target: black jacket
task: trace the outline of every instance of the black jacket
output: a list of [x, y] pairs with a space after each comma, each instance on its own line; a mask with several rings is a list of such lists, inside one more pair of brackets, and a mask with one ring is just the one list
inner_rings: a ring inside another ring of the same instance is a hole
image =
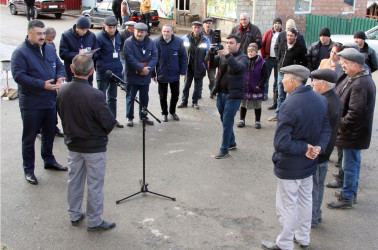
[[24, 2], [25, 2], [27, 6], [34, 6], [35, 2], [35, 0], [24, 0]]
[[372, 72], [376, 71], [378, 68], [377, 56], [375, 50], [370, 47], [369, 46], [365, 41], [364, 46], [364, 47], [359, 51], [365, 55], [365, 62], [369, 67], [371, 71]]
[[247, 54], [248, 47], [250, 43], [257, 43], [259, 49], [261, 49], [262, 45], [262, 37], [260, 29], [255, 25], [251, 23], [250, 22], [247, 28], [245, 33], [242, 32], [242, 27], [240, 24], [236, 26], [232, 29], [231, 34], [235, 34], [241, 37], [241, 48], [243, 53]]
[[112, 7], [113, 13], [117, 14], [115, 13], [121, 14], [121, 8], [122, 0], [113, 0], [112, 3]]
[[373, 118], [375, 104], [376, 90], [375, 84], [367, 69], [365, 69], [351, 77], [340, 78], [335, 90], [336, 93], [340, 98], [343, 104], [343, 111], [339, 128], [339, 134], [336, 141], [337, 146], [344, 149], [365, 149], [369, 148], [371, 139]]
[[[279, 46], [282, 42], [286, 40], [286, 35], [287, 35], [286, 31], [283, 31], [279, 33], [278, 37], [274, 46], [274, 48], [276, 56], [278, 55], [279, 47]], [[306, 48], [307, 49], [305, 40], [303, 35], [298, 32], [297, 38], [297, 42], [299, 42], [303, 44]]]
[[301, 43], [297, 41], [293, 46], [292, 48], [288, 49], [287, 43], [286, 40], [280, 44], [278, 56], [279, 61], [278, 68], [296, 64], [301, 65], [305, 67], [307, 67], [307, 59], [306, 55], [307, 51], [305, 46]]
[[[310, 47], [308, 51], [307, 58], [308, 56], [308, 69], [311, 71], [318, 69], [321, 60], [319, 60], [319, 51], [320, 49], [321, 43], [319, 40], [318, 42], [314, 42]], [[333, 43], [331, 39], [328, 49], [328, 59], [334, 43], [334, 41]]]
[[[244, 81], [245, 77], [244, 74], [247, 69], [249, 61], [248, 56], [243, 53], [240, 48], [239, 51], [233, 54], [229, 54], [226, 56], [215, 55], [214, 60], [214, 65], [219, 65], [217, 77], [215, 81], [215, 86], [213, 90], [213, 94], [216, 94], [220, 88], [220, 84], [224, 77], [227, 78], [229, 99], [243, 99], [244, 95]], [[207, 61], [210, 57], [209, 52], [206, 57]]]
[[321, 94], [326, 98], [328, 105], [327, 112], [328, 118], [332, 131], [330, 139], [324, 153], [320, 154], [319, 157], [318, 163], [320, 164], [328, 161], [334, 147], [338, 133], [339, 124], [343, 106], [341, 101], [333, 89], [323, 93]]
[[73, 77], [73, 81], [65, 84], [59, 89], [57, 99], [57, 110], [61, 119], [65, 137], [64, 139], [65, 143], [70, 151], [85, 153], [90, 153], [105, 152], [108, 140], [107, 136], [112, 130], [116, 123], [115, 118], [107, 106], [105, 95], [100, 91], [90, 86], [87, 80], [79, 78]]
[[71, 71], [70, 66], [74, 57], [79, 54], [79, 49], [84, 49], [93, 50], [97, 48], [96, 43], [96, 35], [92, 32], [88, 30], [84, 36], [80, 37], [76, 32], [76, 23], [71, 29], [67, 30], [62, 34], [59, 47], [59, 55], [62, 60], [64, 60], [64, 63], [66, 75], [66, 81], [69, 82], [72, 80], [73, 75]]
[[275, 151], [272, 158], [274, 165], [274, 172], [277, 177], [281, 179], [304, 179], [316, 173], [318, 158], [311, 160], [305, 156], [308, 148], [308, 144], [321, 146], [322, 150], [321, 153], [323, 153], [328, 143], [331, 134], [331, 130], [327, 115], [327, 103], [326, 99], [317, 93], [309, 86], [301, 86], [296, 88], [293, 92], [289, 94], [281, 106], [278, 117], [278, 121], [274, 138], [274, 147]]

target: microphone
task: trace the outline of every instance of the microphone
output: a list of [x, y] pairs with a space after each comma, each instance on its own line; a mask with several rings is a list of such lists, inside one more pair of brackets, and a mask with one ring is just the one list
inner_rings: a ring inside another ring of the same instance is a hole
[[125, 82], [119, 78], [119, 77], [114, 74], [113, 74], [111, 70], [107, 70], [106, 73], [109, 77], [113, 78], [113, 80], [115, 80], [117, 82], [122, 83], [124, 84]]

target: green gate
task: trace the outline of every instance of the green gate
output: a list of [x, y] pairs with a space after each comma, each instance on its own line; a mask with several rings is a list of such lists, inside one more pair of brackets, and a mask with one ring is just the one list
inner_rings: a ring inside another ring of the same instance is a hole
[[361, 30], [366, 31], [377, 25], [377, 21], [372, 19], [352, 17], [351, 19], [335, 17], [315, 15], [306, 15], [306, 30], [305, 37], [306, 43], [309, 47], [313, 42], [319, 41], [319, 31], [324, 27], [328, 27], [332, 34], [354, 34], [356, 31]]

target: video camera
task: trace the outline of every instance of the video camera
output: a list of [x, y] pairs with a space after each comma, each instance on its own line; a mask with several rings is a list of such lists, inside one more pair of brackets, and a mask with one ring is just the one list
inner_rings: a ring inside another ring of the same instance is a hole
[[219, 50], [223, 50], [224, 47], [223, 46], [221, 43], [221, 30], [219, 29], [215, 29], [214, 31], [215, 35], [214, 33], [215, 39], [215, 43], [211, 45], [213, 45], [214, 46], [210, 48], [210, 53], [214, 53], [214, 54]]

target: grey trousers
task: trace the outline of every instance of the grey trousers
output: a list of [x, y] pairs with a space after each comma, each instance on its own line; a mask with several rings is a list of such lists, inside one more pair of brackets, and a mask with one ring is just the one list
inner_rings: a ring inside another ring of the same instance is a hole
[[75, 221], [79, 219], [83, 213], [82, 208], [82, 204], [84, 193], [84, 187], [87, 179], [87, 207], [88, 227], [95, 227], [100, 225], [103, 221], [101, 217], [103, 211], [104, 189], [104, 180], [106, 165], [106, 157], [105, 152], [95, 153], [80, 153], [69, 151], [68, 156], [68, 163], [69, 175], [67, 187], [68, 188], [67, 197], [69, 207], [68, 211], [71, 221]]

